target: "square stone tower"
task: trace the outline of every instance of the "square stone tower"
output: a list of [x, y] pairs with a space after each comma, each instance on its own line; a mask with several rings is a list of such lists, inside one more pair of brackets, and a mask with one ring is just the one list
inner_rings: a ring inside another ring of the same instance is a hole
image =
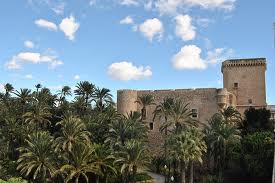
[[237, 100], [237, 108], [242, 114], [248, 107], [252, 106], [256, 108], [267, 107], [266, 100], [266, 87], [265, 82], [266, 62], [266, 58], [253, 58], [251, 59], [240, 59], [228, 60], [224, 61], [222, 65], [223, 81], [224, 88], [235, 95]]

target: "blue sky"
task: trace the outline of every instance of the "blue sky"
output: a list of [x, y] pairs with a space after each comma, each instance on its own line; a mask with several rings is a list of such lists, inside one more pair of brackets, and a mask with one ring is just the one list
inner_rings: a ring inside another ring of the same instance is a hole
[[222, 87], [222, 76], [220, 69], [222, 60], [234, 58], [265, 57], [268, 64], [266, 76], [267, 86], [267, 102], [275, 104], [274, 87], [275, 66], [274, 59], [275, 52], [274, 45], [273, 23], [275, 19], [275, 1], [271, 0], [262, 1], [238, 0], [76, 0], [19, 0], [17, 1], [1, 1], [0, 12], [1, 31], [0, 38], [0, 91], [5, 83], [12, 83], [17, 89], [27, 87], [32, 88], [38, 83], [57, 91], [62, 85], [73, 86], [81, 80], [87, 80], [101, 87], [110, 88], [115, 96], [117, 89], [145, 89]]

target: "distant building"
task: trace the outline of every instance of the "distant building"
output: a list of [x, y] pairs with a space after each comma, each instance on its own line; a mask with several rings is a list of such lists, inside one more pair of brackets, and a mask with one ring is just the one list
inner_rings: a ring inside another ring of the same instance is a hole
[[271, 119], [274, 120], [275, 120], [275, 105], [268, 105], [268, 107], [267, 107], [271, 112]]
[[[158, 105], [166, 97], [171, 97], [180, 98], [187, 103], [192, 111], [192, 117], [203, 123], [207, 123], [207, 121], [211, 116], [219, 111], [219, 110], [229, 106], [234, 106], [243, 114], [244, 111], [250, 107], [260, 108], [267, 107], [266, 98], [265, 71], [266, 72], [266, 58], [254, 58], [252, 59], [241, 59], [227, 60], [222, 63], [221, 71], [223, 74], [223, 88], [211, 88], [189, 89], [163, 90], [118, 90], [117, 95], [117, 108], [118, 112], [125, 115], [133, 111], [141, 111], [141, 106], [135, 102], [138, 98], [138, 96], [149, 94], [153, 96], [156, 104]], [[164, 121], [163, 119], [155, 119], [153, 122], [153, 112], [156, 106], [152, 105], [146, 108], [146, 118], [145, 122], [147, 122], [150, 129], [149, 140], [153, 150], [157, 153], [160, 149], [163, 142], [162, 137], [159, 131], [159, 128]]]

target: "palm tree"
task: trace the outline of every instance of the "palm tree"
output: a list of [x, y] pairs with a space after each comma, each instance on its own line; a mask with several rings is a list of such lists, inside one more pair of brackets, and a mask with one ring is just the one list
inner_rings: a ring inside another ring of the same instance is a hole
[[168, 151], [169, 156], [173, 157], [176, 161], [177, 160], [180, 167], [181, 174], [180, 175], [180, 181], [181, 183], [185, 183], [186, 179], [185, 173], [188, 163], [190, 163], [190, 168], [189, 183], [193, 183], [193, 162], [196, 161], [202, 162], [202, 157], [203, 155], [206, 151], [206, 145], [203, 139], [204, 138], [203, 134], [193, 127], [189, 128], [189, 127], [185, 129], [185, 130], [178, 134], [174, 134], [170, 135], [166, 142], [167, 143]]
[[5, 91], [5, 95], [7, 98], [10, 94], [14, 89], [14, 88], [10, 83], [6, 83], [4, 86]]
[[206, 127], [205, 131], [206, 135], [206, 139], [208, 142], [208, 146], [214, 158], [215, 169], [217, 169], [220, 171], [227, 166], [227, 158], [226, 160], [227, 155], [227, 148], [228, 144], [233, 143], [240, 141], [240, 132], [237, 128], [236, 126], [226, 122], [221, 114], [217, 113], [217, 114], [213, 115], [211, 119], [209, 121], [209, 126]]
[[114, 146], [124, 146], [129, 136], [130, 129], [130, 125], [129, 120], [123, 120], [119, 119], [121, 120], [115, 120], [111, 123], [109, 128], [110, 128], [107, 140], [105, 141], [108, 142]]
[[44, 128], [48, 125], [52, 124], [51, 123], [51, 121], [49, 119], [52, 115], [47, 107], [40, 106], [36, 106], [33, 111], [28, 112], [23, 115], [23, 117], [27, 120], [25, 120], [27, 123], [35, 126], [35, 127], [37, 131], [39, 127]]
[[76, 87], [77, 89], [74, 91], [77, 96], [82, 96], [85, 100], [86, 108], [88, 107], [89, 101], [89, 100], [92, 96], [94, 92], [95, 86], [91, 83], [87, 81], [83, 81], [83, 82], [78, 83]]
[[89, 179], [87, 174], [90, 173], [97, 175], [103, 175], [100, 171], [100, 167], [93, 161], [93, 156], [94, 158], [95, 151], [93, 146], [89, 144], [79, 143], [77, 143], [72, 146], [72, 150], [68, 154], [66, 158], [67, 160], [67, 164], [62, 165], [60, 169], [55, 172], [55, 175], [62, 174], [66, 176], [65, 180], [63, 181], [66, 183], [74, 180], [75, 183], [78, 183], [81, 178], [82, 181], [82, 179], [86, 181], [88, 183]]
[[66, 97], [67, 96], [71, 96], [72, 95], [71, 88], [68, 86], [63, 86], [61, 90], [59, 91], [58, 95], [60, 96], [59, 99], [59, 104], [61, 104], [65, 101]]
[[188, 104], [183, 103], [182, 100], [178, 99], [174, 101], [173, 105], [170, 105], [169, 109], [166, 114], [168, 116], [168, 120], [163, 123], [160, 128], [160, 131], [171, 128], [171, 126], [176, 133], [180, 133], [181, 131], [182, 130], [188, 126], [196, 126], [196, 122], [198, 123], [197, 121], [192, 118], [192, 113], [188, 106]]
[[16, 92], [14, 93], [19, 99], [22, 105], [22, 114], [25, 114], [25, 111], [26, 103], [31, 100], [32, 96], [31, 95], [31, 90], [27, 89], [20, 89], [20, 91], [16, 90]]
[[135, 140], [131, 140], [125, 143], [125, 145], [121, 151], [117, 153], [117, 159], [113, 162], [121, 167], [120, 169], [120, 173], [125, 175], [124, 181], [127, 180], [127, 182], [131, 182], [135, 183], [136, 182], [136, 178], [137, 170], [140, 169], [144, 168], [149, 164], [150, 160], [149, 154], [147, 150], [144, 145], [140, 142]]
[[113, 97], [111, 93], [110, 93], [111, 91], [109, 89], [105, 88], [99, 89], [101, 88], [96, 88], [94, 92], [94, 95], [93, 96], [96, 103], [96, 107], [98, 108], [100, 112], [102, 112], [105, 106], [112, 105], [114, 104], [112, 97]]
[[51, 107], [55, 106], [55, 104], [57, 100], [56, 95], [52, 95], [51, 91], [49, 90], [51, 89], [46, 88], [42, 88], [36, 95], [37, 106], [38, 105], [42, 106], [42, 105], [46, 106]]
[[4, 124], [2, 127], [2, 133], [0, 133], [1, 137], [5, 137], [3, 138], [3, 142], [5, 142], [5, 148], [4, 146], [3, 149], [4, 152], [4, 148], [7, 149], [7, 154], [5, 155], [9, 155], [10, 159], [15, 160], [17, 157], [17, 147], [21, 145], [22, 145], [22, 139], [24, 139], [25, 135], [23, 130], [24, 128], [15, 118], [11, 117], [4, 119]]
[[189, 139], [189, 145], [187, 145], [191, 148], [189, 149], [190, 157], [189, 164], [190, 162], [189, 179], [189, 183], [193, 183], [193, 164], [194, 162], [198, 162], [202, 163], [202, 158], [205, 152], [206, 154], [207, 150], [207, 146], [206, 143], [204, 139], [204, 135], [202, 132], [195, 128], [190, 128], [188, 129]]
[[93, 132], [91, 135], [91, 139], [93, 143], [104, 144], [107, 138], [109, 133], [110, 125], [113, 121], [121, 119], [121, 115], [114, 109], [110, 107], [109, 107], [101, 113], [96, 113], [96, 115], [92, 115], [88, 117], [88, 118], [84, 120], [87, 127], [88, 131]]
[[5, 93], [3, 94], [1, 94], [1, 98], [4, 104], [5, 104], [8, 109], [10, 109], [10, 93], [14, 90], [13, 86], [9, 83], [8, 83], [4, 85]]
[[[175, 98], [165, 97], [162, 102], [158, 105], [156, 107], [153, 113], [154, 114], [153, 121], [155, 121], [155, 118], [158, 117], [159, 119], [164, 118], [164, 123], [167, 124], [170, 110], [172, 109], [170, 108], [174, 105], [175, 101]], [[169, 170], [169, 171], [168, 173], [170, 178], [170, 172], [171, 163], [173, 160], [173, 158], [171, 158], [167, 157], [167, 150], [166, 143], [164, 143], [164, 157], [168, 164]], [[166, 137], [168, 134], [168, 128], [167, 126], [163, 128], [160, 128], [160, 132], [163, 133], [163, 130]]]
[[19, 150], [21, 154], [18, 160], [18, 165], [17, 169], [21, 171], [20, 172], [26, 176], [31, 176], [33, 180], [36, 180], [38, 177], [42, 183], [46, 182], [46, 178], [51, 178], [55, 169], [54, 159], [54, 155], [52, 147], [53, 143], [53, 137], [48, 134], [50, 133], [46, 132], [40, 131], [39, 132], [29, 135], [27, 141], [26, 139], [27, 145], [24, 147], [20, 147]]
[[[103, 144], [94, 144], [95, 153], [93, 159], [93, 160], [103, 174], [104, 183], [105, 182], [107, 183], [108, 177], [111, 173], [115, 173], [116, 171], [114, 167], [113, 166], [113, 162], [115, 158], [112, 154], [111, 156], [112, 152], [111, 149], [107, 146]], [[99, 176], [97, 176], [97, 183], [99, 183]]]
[[60, 136], [56, 138], [56, 150], [59, 149], [63, 149], [61, 150], [71, 152], [72, 150], [73, 145], [76, 143], [82, 142], [88, 144], [90, 143], [90, 137], [89, 139], [90, 134], [86, 129], [86, 128], [85, 124], [81, 121], [81, 119], [74, 117], [70, 115], [70, 116], [65, 117], [64, 119], [56, 124], [57, 126], [61, 125], [61, 131]]
[[239, 124], [242, 120], [241, 113], [240, 115], [239, 111], [234, 108], [235, 107], [230, 106], [226, 108], [219, 112], [222, 114], [222, 115], [226, 123], [234, 124], [235, 125]]
[[72, 104], [72, 105], [74, 109], [78, 115], [82, 115], [84, 112], [86, 108], [85, 98], [81, 96], [77, 96], [77, 98], [76, 96]]
[[[171, 109], [174, 104], [175, 101], [174, 98], [171, 98], [168, 97], [164, 98], [163, 102], [162, 102], [158, 105], [157, 105], [155, 110], [154, 111], [154, 116], [153, 120], [155, 120], [156, 117], [159, 117], [159, 119], [164, 118], [165, 122], [166, 123], [167, 123], [169, 115]], [[167, 128], [163, 129], [165, 130], [165, 135], [167, 135]]]
[[147, 95], [149, 94], [145, 95], [139, 96], [137, 101], [134, 101], [137, 103], [141, 105], [142, 107], [141, 112], [142, 116], [142, 120], [145, 120], [146, 118], [146, 108], [147, 106], [155, 104], [154, 101], [154, 97], [151, 95]]
[[126, 142], [130, 140], [136, 140], [143, 141], [147, 139], [148, 128], [144, 124], [139, 122], [139, 120], [136, 120], [124, 118], [124, 119], [115, 120], [110, 124], [109, 129], [109, 133], [106, 142], [110, 143], [112, 146], [120, 148], [121, 146], [125, 146]]

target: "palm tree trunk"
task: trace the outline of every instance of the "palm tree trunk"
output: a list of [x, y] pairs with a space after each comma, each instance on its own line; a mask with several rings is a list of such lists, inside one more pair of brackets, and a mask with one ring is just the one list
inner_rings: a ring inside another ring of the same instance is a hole
[[222, 166], [223, 170], [226, 168], [227, 168], [226, 155], [227, 147], [225, 142], [224, 146], [223, 157], [223, 168]]
[[88, 104], [89, 96], [87, 95], [85, 98], [86, 110], [87, 112]]
[[189, 183], [193, 183], [193, 173], [194, 175], [193, 167], [194, 169], [193, 165], [193, 161], [190, 161], [190, 165], [189, 169], [190, 167], [189, 172]]
[[180, 173], [181, 171], [180, 176], [180, 181], [181, 183], [185, 183], [186, 182], [185, 179], [186, 181], [185, 167], [185, 162], [181, 161], [180, 164]]
[[137, 168], [136, 166], [133, 166], [133, 176], [132, 174], [133, 178], [132, 176], [132, 182], [135, 183], [136, 182], [136, 178]]

